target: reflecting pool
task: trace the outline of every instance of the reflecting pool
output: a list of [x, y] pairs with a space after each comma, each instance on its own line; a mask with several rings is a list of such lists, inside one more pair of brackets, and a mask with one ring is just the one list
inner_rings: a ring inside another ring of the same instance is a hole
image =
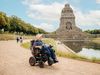
[[95, 43], [91, 42], [88, 42], [84, 41], [86, 42], [82, 41], [66, 41], [68, 42], [64, 42], [64, 44], [73, 50], [73, 51], [82, 56], [84, 56], [88, 58], [100, 58], [100, 44]]

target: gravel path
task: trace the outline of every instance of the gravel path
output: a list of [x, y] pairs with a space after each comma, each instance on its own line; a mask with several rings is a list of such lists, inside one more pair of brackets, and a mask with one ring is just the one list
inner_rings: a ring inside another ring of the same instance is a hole
[[45, 68], [42, 69], [37, 66], [31, 67], [28, 62], [29, 58], [31, 55], [30, 50], [25, 49], [20, 47], [20, 45], [15, 42], [17, 41], [0, 41], [0, 75], [100, 75], [100, 64], [97, 64], [88, 62], [80, 61], [64, 58], [58, 57], [59, 63], [52, 65], [54, 66], [49, 66], [46, 64], [45, 63]]

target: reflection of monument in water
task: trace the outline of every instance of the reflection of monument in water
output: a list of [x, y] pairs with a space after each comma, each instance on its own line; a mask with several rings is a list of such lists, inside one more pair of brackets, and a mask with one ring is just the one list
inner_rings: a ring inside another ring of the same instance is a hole
[[60, 21], [60, 26], [56, 32], [56, 35], [58, 39], [63, 40], [69, 40], [67, 39], [71, 40], [69, 39], [73, 40], [71, 39], [79, 40], [83, 40], [86, 36], [82, 31], [82, 30], [77, 27], [76, 26], [75, 21], [75, 17], [72, 9], [69, 4], [65, 4], [65, 7], [62, 9]]
[[85, 44], [85, 42], [83, 41], [68, 41], [63, 43], [75, 52], [77, 53], [81, 51]]
[[83, 41], [65, 41], [67, 42], [63, 42], [63, 43], [75, 52], [77, 53], [81, 52], [83, 48], [89, 49], [100, 50], [100, 44], [94, 43], [95, 42]]

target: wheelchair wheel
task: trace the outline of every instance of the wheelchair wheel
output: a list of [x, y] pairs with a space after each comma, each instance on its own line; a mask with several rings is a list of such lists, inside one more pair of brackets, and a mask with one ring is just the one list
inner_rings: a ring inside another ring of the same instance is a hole
[[42, 68], [44, 68], [44, 62], [42, 61], [39, 62], [39, 67]]
[[52, 66], [52, 65], [54, 62], [52, 58], [50, 56], [48, 59], [48, 65], [51, 66]]
[[29, 63], [31, 66], [35, 66], [36, 62], [36, 61], [35, 57], [30, 57], [29, 59]]

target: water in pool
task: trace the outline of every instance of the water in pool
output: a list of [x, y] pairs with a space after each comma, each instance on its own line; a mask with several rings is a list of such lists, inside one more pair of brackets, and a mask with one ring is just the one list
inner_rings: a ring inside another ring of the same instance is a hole
[[82, 56], [84, 56], [88, 58], [95, 58], [100, 59], [100, 44], [95, 43], [91, 42], [75, 41], [68, 41], [63, 43], [70, 48], [78, 54]]

